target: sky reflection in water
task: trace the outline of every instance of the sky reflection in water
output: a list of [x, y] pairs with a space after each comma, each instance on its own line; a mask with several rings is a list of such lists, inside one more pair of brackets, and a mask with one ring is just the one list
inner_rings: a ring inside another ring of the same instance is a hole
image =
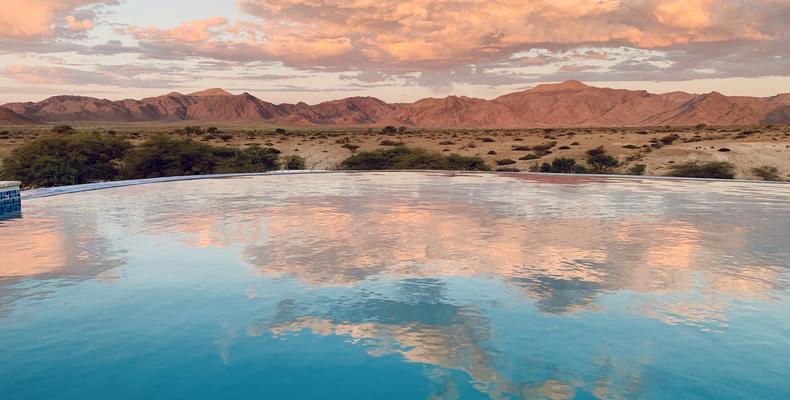
[[790, 246], [790, 185], [476, 174], [449, 176], [423, 173], [337, 174], [232, 178], [144, 185], [27, 200], [23, 218], [0, 223], [0, 327], [0, 391], [18, 399], [110, 397], [427, 398], [777, 398], [790, 394], [790, 380], [785, 363], [790, 357]]

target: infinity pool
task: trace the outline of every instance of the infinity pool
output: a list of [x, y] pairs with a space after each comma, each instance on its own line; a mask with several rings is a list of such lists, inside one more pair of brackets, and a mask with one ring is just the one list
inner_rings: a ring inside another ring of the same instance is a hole
[[521, 399], [787, 399], [790, 395], [790, 185], [726, 182], [527, 175], [400, 173], [334, 173], [240, 177], [147, 184], [23, 200], [23, 218], [0, 221], [0, 396], [4, 399]]

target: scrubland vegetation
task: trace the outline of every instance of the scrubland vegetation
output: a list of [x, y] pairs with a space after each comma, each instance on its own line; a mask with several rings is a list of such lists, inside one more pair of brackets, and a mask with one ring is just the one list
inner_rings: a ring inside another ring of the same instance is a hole
[[358, 153], [349, 157], [340, 164], [340, 169], [357, 170], [465, 170], [485, 171], [490, 169], [480, 157], [469, 157], [456, 154], [444, 155], [418, 148], [411, 148], [403, 146], [398, 146], [390, 149], [382, 149]]
[[538, 129], [425, 129], [389, 126], [381, 128], [324, 128], [229, 126], [153, 126], [144, 125], [101, 127], [59, 125], [55, 126], [13, 127], [0, 129], [0, 179], [22, 180], [26, 187], [52, 186], [112, 180], [181, 175], [244, 172], [262, 172], [280, 169], [348, 169], [353, 170], [426, 169], [516, 172], [581, 173], [678, 176], [727, 179], [738, 178], [769, 180], [787, 180], [790, 168], [790, 134], [785, 127], [674, 127]]
[[129, 141], [108, 135], [77, 133], [62, 136], [51, 136], [33, 140], [14, 150], [2, 165], [2, 179], [22, 180], [24, 187], [46, 187], [116, 180], [219, 173], [250, 172], [263, 172], [276, 170], [282, 167], [289, 169], [304, 169], [304, 160], [295, 155], [280, 161], [280, 150], [253, 146], [243, 149], [215, 146], [190, 140], [155, 136], [134, 147]]

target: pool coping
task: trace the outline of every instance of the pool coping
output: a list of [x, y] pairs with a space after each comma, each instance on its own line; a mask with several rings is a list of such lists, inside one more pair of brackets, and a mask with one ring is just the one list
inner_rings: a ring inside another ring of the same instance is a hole
[[485, 174], [505, 176], [543, 176], [600, 178], [630, 180], [653, 180], [676, 181], [765, 184], [790, 185], [788, 181], [769, 181], [734, 179], [695, 178], [660, 176], [625, 175], [605, 174], [577, 174], [526, 172], [480, 171], [444, 170], [294, 170], [290, 171], [282, 171], [255, 173], [241, 173], [196, 175], [165, 177], [103, 182], [24, 190], [21, 193], [22, 200], [26, 200], [74, 193], [131, 186], [169, 182], [244, 177], [322, 174], [389, 173], [434, 173], [455, 175], [478, 174]]

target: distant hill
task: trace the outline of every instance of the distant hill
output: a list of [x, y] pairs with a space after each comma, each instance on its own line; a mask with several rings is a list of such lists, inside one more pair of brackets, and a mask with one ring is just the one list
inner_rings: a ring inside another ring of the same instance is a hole
[[40, 122], [162, 122], [191, 121], [206, 123], [217, 122], [264, 122], [288, 124], [350, 126], [379, 125], [405, 125], [423, 127], [503, 128], [508, 127], [567, 127], [668, 125], [683, 126], [700, 124], [717, 125], [748, 125], [764, 123], [787, 123], [790, 94], [761, 98], [723, 95], [717, 92], [699, 95], [680, 92], [652, 94], [642, 90], [629, 90], [593, 87], [577, 81], [567, 81], [559, 84], [539, 85], [531, 89], [509, 94], [490, 100], [454, 96], [422, 99], [412, 103], [391, 104], [372, 97], [353, 97], [310, 105], [301, 102], [296, 104], [273, 104], [246, 93], [234, 95], [222, 89], [210, 89], [186, 95], [174, 92], [162, 96], [133, 100], [129, 99], [116, 101], [78, 96], [57, 96], [38, 102], [11, 103], [0, 106], [0, 124]]
[[0, 107], [0, 125], [26, 125], [34, 123], [29, 119], [8, 109]]

